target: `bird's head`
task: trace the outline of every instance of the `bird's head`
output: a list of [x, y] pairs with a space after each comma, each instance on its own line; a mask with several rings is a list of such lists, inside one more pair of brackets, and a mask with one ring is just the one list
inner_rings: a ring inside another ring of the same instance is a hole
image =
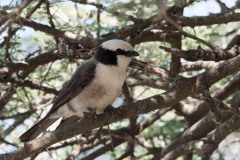
[[132, 45], [125, 41], [117, 39], [113, 39], [104, 42], [100, 45], [96, 54], [96, 59], [100, 62], [107, 65], [124, 65], [128, 66], [129, 62], [130, 62], [132, 57], [139, 56], [139, 53], [135, 52]]

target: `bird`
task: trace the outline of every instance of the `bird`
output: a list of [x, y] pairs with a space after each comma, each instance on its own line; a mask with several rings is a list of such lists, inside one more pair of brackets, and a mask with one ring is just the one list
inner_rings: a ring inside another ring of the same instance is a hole
[[66, 85], [63, 86], [59, 93], [53, 101], [51, 108], [44, 118], [43, 118], [24, 133], [19, 137], [21, 142], [27, 142], [32, 140], [38, 137], [42, 133], [58, 119], [62, 118], [60, 125], [64, 126], [70, 123], [74, 122], [80, 118], [84, 117], [84, 113], [89, 113], [93, 112], [97, 114], [103, 113], [105, 109], [113, 103], [119, 95], [122, 88], [123, 84], [126, 79], [127, 75], [127, 69], [132, 58], [139, 55], [139, 53], [135, 51], [132, 45], [126, 41], [118, 39], [112, 39], [106, 41], [99, 45], [96, 51], [90, 59], [86, 61], [78, 67]]

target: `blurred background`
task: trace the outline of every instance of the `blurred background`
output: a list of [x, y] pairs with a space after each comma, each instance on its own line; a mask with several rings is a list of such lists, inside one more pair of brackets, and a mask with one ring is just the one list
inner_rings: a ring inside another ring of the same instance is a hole
[[[76, 67], [86, 60], [100, 43], [108, 39], [117, 38], [129, 41], [140, 54], [139, 59], [154, 66], [163, 68], [172, 73], [181, 75], [185, 77], [193, 77], [217, 65], [219, 61], [209, 60], [200, 60], [192, 62], [167, 52], [159, 47], [177, 48], [181, 50], [196, 50], [198, 46], [207, 51], [212, 49], [198, 40], [182, 35], [182, 30], [224, 50], [229, 50], [235, 45], [239, 46], [239, 13], [240, 0], [167, 0], [163, 1], [153, 0], [146, 1], [142, 0], [98, 0], [94, 1], [88, 0], [35, 0], [28, 2], [17, 0], [0, 0], [0, 154], [8, 153], [15, 150], [23, 145], [17, 138], [47, 113], [51, 106], [52, 101], [65, 82], [70, 78]], [[95, 159], [99, 160], [108, 159], [159, 159], [182, 144], [176, 140], [189, 129], [193, 130], [192, 135], [197, 134], [193, 131], [202, 131], [202, 135], [196, 135], [194, 139], [185, 140], [184, 143], [204, 138], [219, 126], [210, 120], [205, 122], [205, 126], [199, 126], [208, 115], [209, 107], [203, 100], [189, 97], [174, 106], [140, 115], [130, 119], [125, 119], [110, 125], [110, 130], [105, 126], [101, 132], [97, 130], [73, 138], [50, 146], [47, 151], [42, 151], [33, 155], [30, 159]], [[121, 94], [115, 103], [117, 107], [135, 101], [141, 100], [162, 93], [171, 88], [172, 83], [147, 71], [138, 70], [133, 67], [128, 70], [129, 75]], [[239, 106], [240, 99], [239, 95], [240, 83], [239, 73], [235, 73], [216, 82], [210, 89], [212, 96], [224, 102]], [[211, 154], [212, 159], [236, 160], [240, 159], [239, 129], [236, 129], [219, 143]], [[205, 159], [198, 150], [193, 149], [180, 155], [178, 159]], [[60, 57], [57, 53], [62, 39], [69, 39], [68, 49], [74, 51]], [[100, 138], [93, 137], [100, 132]], [[139, 126], [144, 128], [136, 130]]]

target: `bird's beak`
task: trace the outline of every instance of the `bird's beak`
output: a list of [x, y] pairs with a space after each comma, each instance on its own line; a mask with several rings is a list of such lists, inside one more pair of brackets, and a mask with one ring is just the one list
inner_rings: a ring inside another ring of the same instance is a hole
[[124, 55], [128, 57], [132, 57], [139, 56], [139, 53], [135, 51], [129, 51]]

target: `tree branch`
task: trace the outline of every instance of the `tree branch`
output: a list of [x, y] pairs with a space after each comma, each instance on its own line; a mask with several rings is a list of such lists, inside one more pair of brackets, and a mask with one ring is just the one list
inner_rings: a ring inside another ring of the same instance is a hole
[[[197, 77], [188, 78], [180, 77], [176, 80], [176, 87], [162, 94], [153, 96], [146, 99], [141, 100], [116, 109], [123, 113], [121, 117], [116, 115], [107, 113], [99, 114], [98, 117], [101, 121], [95, 122], [95, 124], [93, 119], [89, 120], [84, 119], [80, 121], [61, 130], [57, 130], [52, 132], [48, 132], [41, 137], [29, 142], [24, 144], [24, 146], [9, 154], [0, 156], [3, 158], [4, 157], [10, 160], [18, 158], [22, 159], [43, 149], [55, 143], [85, 132], [94, 129], [120, 120], [126, 118], [130, 118], [140, 114], [146, 113], [150, 111], [164, 107], [169, 107], [184, 99], [197, 90], [194, 89], [197, 81]], [[200, 75], [198, 76], [204, 76], [205, 82], [210, 85], [223, 78], [239, 70], [240, 68], [240, 56], [231, 59], [223, 62]]]

